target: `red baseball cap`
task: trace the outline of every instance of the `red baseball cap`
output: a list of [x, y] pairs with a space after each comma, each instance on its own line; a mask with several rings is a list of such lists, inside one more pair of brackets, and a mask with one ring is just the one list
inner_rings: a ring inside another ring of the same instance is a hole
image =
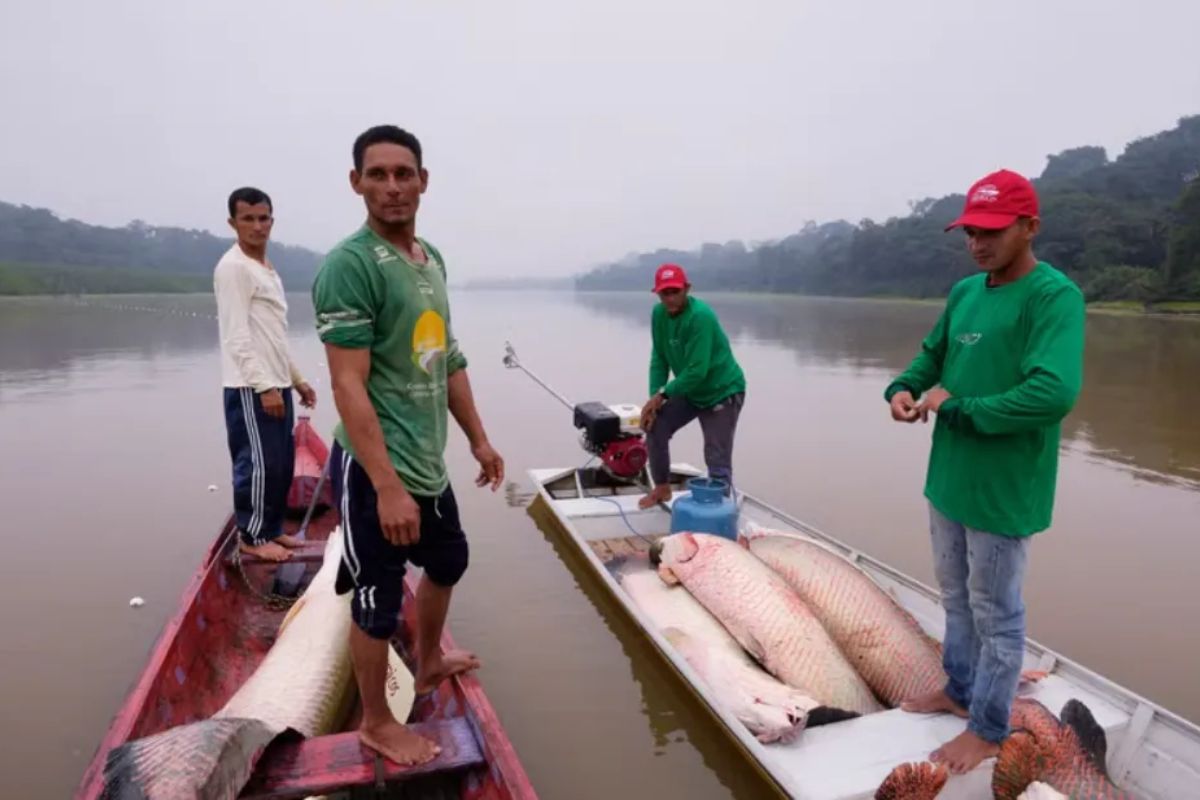
[[679, 265], [666, 263], [661, 265], [656, 272], [653, 292], [658, 293], [666, 289], [684, 289], [688, 283], [685, 271]]
[[959, 226], [969, 226], [992, 230], [1002, 229], [1012, 225], [1019, 217], [1037, 217], [1039, 213], [1038, 199], [1033, 184], [1020, 174], [1003, 169], [979, 179], [969, 190], [962, 214], [944, 230], [948, 231]]

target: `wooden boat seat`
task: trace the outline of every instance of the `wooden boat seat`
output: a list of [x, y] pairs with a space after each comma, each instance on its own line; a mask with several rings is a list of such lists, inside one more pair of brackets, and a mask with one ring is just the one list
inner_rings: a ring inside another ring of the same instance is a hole
[[260, 564], [277, 565], [290, 563], [321, 562], [323, 559], [326, 542], [322, 540], [318, 541], [307, 542], [300, 547], [291, 550], [291, 558], [284, 562], [278, 562], [260, 558], [256, 556], [244, 553], [240, 554], [239, 557], [245, 565]]
[[405, 780], [418, 776], [485, 765], [485, 759], [469, 722], [463, 716], [448, 720], [411, 724], [411, 730], [437, 743], [442, 748], [439, 756], [431, 762], [413, 767], [403, 767], [380, 757], [361, 744], [355, 731], [298, 740], [275, 742], [265, 751], [248, 783], [239, 796], [244, 800], [281, 800], [319, 795], [342, 788]]

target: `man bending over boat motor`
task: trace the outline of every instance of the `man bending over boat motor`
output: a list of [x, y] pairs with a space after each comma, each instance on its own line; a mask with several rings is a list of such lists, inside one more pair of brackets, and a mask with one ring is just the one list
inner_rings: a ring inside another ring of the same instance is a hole
[[366, 204], [367, 222], [327, 255], [312, 289], [318, 331], [326, 349], [339, 418], [330, 471], [345, 538], [344, 556], [336, 582], [339, 594], [353, 589], [351, 651], [363, 708], [359, 737], [365, 744], [399, 764], [418, 764], [435, 758], [439, 749], [395, 720], [384, 699], [388, 646], [399, 624], [406, 561], [424, 568], [416, 596], [417, 627], [415, 692], [419, 695], [432, 691], [445, 679], [480, 666], [474, 654], [458, 651], [441, 654], [439, 644], [453, 588], [468, 567], [468, 547], [444, 459], [448, 410], [462, 429], [481, 468], [475, 483], [496, 490], [504, 479], [504, 462], [492, 447], [477, 414], [463, 356], [451, 331], [445, 264], [438, 250], [415, 234], [417, 210], [429, 179], [419, 142], [411, 133], [391, 125], [369, 128], [355, 140], [350, 185]]
[[1020, 175], [1004, 170], [986, 176], [970, 188], [962, 215], [946, 228], [964, 228], [968, 250], [983, 272], [958, 282], [951, 290], [943, 312], [908, 369], [887, 387], [885, 394], [894, 420], [911, 423], [937, 414], [926, 480], [934, 565], [946, 617], [943, 661], [948, 680], [943, 690], [902, 703], [908, 712], [949, 712], [968, 719], [967, 730], [935, 751], [930, 758], [962, 774], [994, 754], [1009, 731], [1009, 718], [1020, 675], [1025, 643], [1025, 610], [1021, 594], [1031, 536], [1050, 526], [1056, 484], [1060, 423], [1074, 405], [1081, 384], [1086, 309], [1081, 291], [1068, 277], [1035, 257], [1031, 246], [1040, 226], [1038, 202], [1033, 185]]
[[229, 223], [237, 235], [237, 241], [222, 257], [214, 270], [214, 291], [217, 304], [227, 438], [231, 456], [235, 516], [241, 539], [241, 551], [269, 560], [282, 561], [291, 556], [287, 548], [299, 546], [301, 542], [282, 532], [287, 495], [293, 476], [294, 457], [292, 389], [296, 390], [304, 407], [315, 408], [316, 394], [297, 369], [290, 356], [287, 343], [287, 305], [282, 282], [266, 255], [273, 219], [272, 202], [266, 193], [246, 186], [232, 192], [228, 200]]
[[646, 431], [650, 471], [655, 487], [638, 502], [643, 509], [671, 499], [669, 441], [679, 429], [699, 418], [704, 442], [704, 456], [709, 476], [732, 484], [732, 460], [734, 436], [745, 393], [745, 379], [715, 312], [706, 303], [690, 295], [691, 286], [683, 269], [675, 264], [663, 264], [657, 269], [654, 290], [661, 302], [653, 308], [651, 324], [652, 340], [649, 374], [649, 398], [641, 412], [641, 427]]

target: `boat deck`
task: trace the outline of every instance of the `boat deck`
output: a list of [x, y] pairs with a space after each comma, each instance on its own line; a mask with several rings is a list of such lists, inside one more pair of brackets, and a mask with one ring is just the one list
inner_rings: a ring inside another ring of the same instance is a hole
[[[587, 562], [627, 614], [655, 644], [659, 651], [743, 749], [787, 796], [817, 800], [854, 800], [871, 797], [893, 767], [908, 761], [924, 761], [934, 749], [963, 730], [965, 721], [946, 715], [917, 715], [894, 709], [807, 730], [794, 743], [762, 745], [738, 721], [722, 709], [679, 653], [667, 642], [621, 588], [618, 575], [649, 568], [649, 544], [669, 532], [670, 516], [668, 507], [636, 508], [643, 489], [582, 482], [578, 471], [535, 470], [531, 473], [543, 498]], [[1030, 640], [1026, 646], [1025, 669], [1050, 672], [1044, 680], [1023, 687], [1020, 695], [1039, 701], [1057, 715], [1070, 698], [1085, 703], [1107, 734], [1109, 774], [1124, 787], [1146, 798], [1200, 800], [1200, 729]], [[855, 563], [916, 618], [929, 635], [941, 641], [945, 621], [935, 591], [752, 498], [747, 496], [741, 511], [742, 522], [823, 542]], [[990, 798], [991, 760], [969, 775], [952, 777], [938, 800]], [[671, 482], [681, 487], [691, 469], [681, 464]]]

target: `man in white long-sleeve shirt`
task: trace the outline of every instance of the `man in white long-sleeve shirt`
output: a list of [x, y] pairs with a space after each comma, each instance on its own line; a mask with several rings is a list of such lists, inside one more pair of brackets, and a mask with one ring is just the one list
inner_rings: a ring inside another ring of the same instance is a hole
[[221, 259], [214, 270], [214, 288], [218, 311], [227, 434], [232, 463], [234, 504], [242, 551], [276, 561], [286, 560], [299, 541], [282, 533], [286, 498], [293, 474], [294, 458], [292, 388], [299, 393], [302, 406], [314, 408], [316, 393], [303, 378], [289, 355], [287, 340], [287, 305], [282, 281], [265, 255], [274, 218], [270, 199], [262, 190], [246, 187], [235, 190], [228, 199], [229, 222], [237, 234], [237, 241]]

